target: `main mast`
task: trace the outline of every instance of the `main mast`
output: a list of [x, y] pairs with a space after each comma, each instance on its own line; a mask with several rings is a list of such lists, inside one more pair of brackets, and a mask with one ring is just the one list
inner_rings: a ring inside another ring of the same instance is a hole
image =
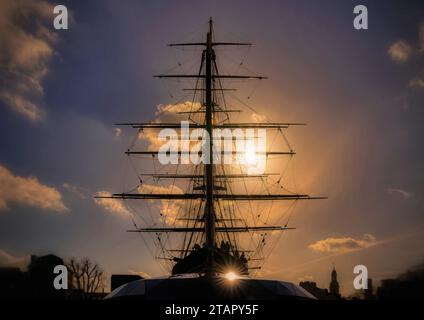
[[206, 194], [205, 217], [204, 215], [205, 223], [205, 235], [206, 245], [208, 250], [209, 260], [208, 266], [210, 266], [213, 261], [213, 252], [215, 244], [215, 222], [214, 201], [213, 197], [214, 183], [213, 144], [213, 104], [212, 89], [212, 61], [215, 57], [215, 56], [212, 46], [212, 34], [213, 30], [212, 25], [212, 18], [209, 21], [209, 31], [207, 34], [206, 48], [204, 51], [205, 63], [205, 108], [206, 106], [205, 118], [206, 130], [209, 135], [209, 158], [205, 165], [205, 184]]

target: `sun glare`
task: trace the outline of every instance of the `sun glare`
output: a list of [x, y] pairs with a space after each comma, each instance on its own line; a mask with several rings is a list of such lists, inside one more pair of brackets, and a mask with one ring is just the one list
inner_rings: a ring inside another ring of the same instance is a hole
[[257, 162], [256, 151], [254, 144], [250, 144], [246, 145], [244, 157], [244, 163], [248, 165], [252, 165], [256, 163]]
[[231, 271], [227, 273], [224, 276], [227, 280], [232, 281], [236, 280], [238, 277], [238, 276], [235, 272]]

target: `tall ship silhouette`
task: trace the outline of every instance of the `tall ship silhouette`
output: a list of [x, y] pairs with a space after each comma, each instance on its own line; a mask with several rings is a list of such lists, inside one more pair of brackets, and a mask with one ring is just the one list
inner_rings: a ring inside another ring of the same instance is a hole
[[[277, 242], [281, 234], [294, 228], [288, 224], [290, 219], [285, 213], [293, 211], [296, 204], [301, 200], [313, 200], [326, 198], [288, 191], [284, 184], [281, 166], [269, 162], [291, 159], [295, 154], [283, 132], [291, 127], [305, 124], [301, 123], [260, 121], [262, 117], [257, 117], [254, 122], [233, 122], [242, 110], [233, 109], [226, 97], [237, 89], [229, 86], [240, 81], [261, 81], [267, 78], [250, 72], [231, 74], [221, 73], [218, 48], [251, 47], [251, 42], [223, 42], [215, 39], [213, 22], [210, 18], [205, 41], [168, 44], [171, 48], [200, 49], [201, 57], [197, 72], [167, 73], [155, 76], [161, 79], [178, 80], [189, 86], [182, 89], [190, 94], [190, 100], [179, 104], [164, 106], [160, 111], [168, 111], [175, 106], [172, 121], [160, 121], [161, 117], [151, 122], [118, 123], [119, 126], [128, 126], [136, 130], [136, 140], [126, 152], [132, 163], [150, 162], [136, 169], [138, 183], [128, 191], [109, 195], [98, 195], [99, 198], [123, 200], [135, 212], [133, 220], [134, 228], [127, 232], [138, 233], [148, 246], [155, 246], [154, 257], [163, 261], [168, 276], [134, 281], [122, 286], [111, 293], [107, 298], [120, 299], [128, 298], [153, 299], [199, 298], [219, 298], [282, 299], [286, 298], [313, 299], [311, 295], [301, 288], [289, 282], [262, 279], [254, 274], [261, 270], [265, 258], [270, 252], [265, 250], [271, 241]], [[272, 130], [284, 143], [277, 146], [286, 146], [286, 150], [271, 150], [272, 146], [265, 134]], [[138, 147], [138, 141], [151, 141], [143, 150]], [[282, 202], [289, 203], [284, 209], [278, 206]], [[275, 168], [277, 172], [269, 172], [270, 167]]]

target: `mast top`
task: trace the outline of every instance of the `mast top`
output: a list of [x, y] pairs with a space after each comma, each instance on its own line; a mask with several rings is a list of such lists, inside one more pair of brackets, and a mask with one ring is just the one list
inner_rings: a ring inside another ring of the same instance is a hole
[[209, 20], [209, 32], [212, 38], [212, 31], [213, 27], [212, 29], [213, 24], [212, 17], [210, 17]]

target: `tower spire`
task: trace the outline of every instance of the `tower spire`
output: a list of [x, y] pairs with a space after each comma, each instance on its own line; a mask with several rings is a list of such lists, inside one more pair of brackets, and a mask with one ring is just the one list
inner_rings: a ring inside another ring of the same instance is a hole
[[331, 280], [329, 288], [330, 290], [330, 294], [331, 294], [337, 297], [339, 296], [340, 287], [338, 282], [337, 275], [337, 271], [336, 271], [334, 263], [333, 264], [333, 269], [331, 273]]

